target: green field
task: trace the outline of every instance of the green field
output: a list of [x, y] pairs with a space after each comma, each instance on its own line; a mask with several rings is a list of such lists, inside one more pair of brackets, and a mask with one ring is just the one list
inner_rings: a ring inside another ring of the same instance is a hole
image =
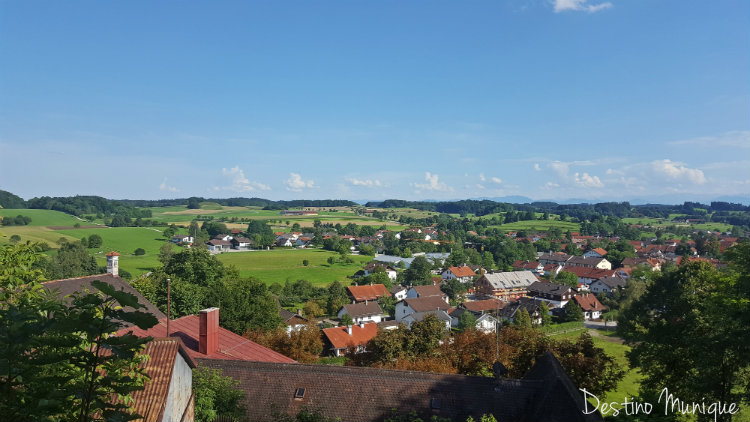
[[537, 231], [546, 231], [553, 227], [556, 227], [561, 229], [563, 233], [569, 231], [576, 232], [580, 230], [580, 223], [565, 222], [556, 220], [535, 220], [533, 221], [521, 221], [503, 224], [498, 226], [487, 226], [489, 227], [498, 228], [507, 231], [528, 231], [532, 232]]
[[[352, 264], [337, 263], [330, 266], [327, 262], [328, 257], [339, 258], [339, 253], [316, 249], [285, 249], [281, 250], [257, 251], [218, 254], [217, 258], [225, 264], [235, 266], [239, 271], [241, 276], [253, 276], [268, 284], [276, 282], [283, 284], [286, 280], [295, 281], [299, 279], [305, 279], [316, 285], [326, 285], [336, 280], [348, 283], [347, 276], [352, 275], [361, 268], [363, 264], [370, 261], [373, 257], [353, 255], [350, 257], [356, 262]], [[302, 262], [306, 259], [310, 262], [306, 268]]]
[[32, 220], [28, 227], [49, 226], [72, 226], [77, 223], [83, 225], [90, 225], [91, 223], [77, 218], [71, 215], [62, 212], [50, 210], [30, 209], [0, 209], [0, 217], [23, 215], [31, 218]]
[[[55, 231], [60, 235], [64, 235], [79, 239], [95, 234], [101, 236], [103, 241], [101, 248], [88, 250], [97, 258], [98, 263], [102, 266], [106, 264], [105, 254], [111, 251], [115, 251], [121, 254], [119, 261], [119, 267], [135, 276], [151, 271], [160, 265], [158, 258], [159, 251], [165, 241], [160, 230], [152, 228], [132, 227], [118, 227], [116, 228], [94, 229], [73, 229]], [[146, 255], [136, 256], [132, 253], [138, 248], [142, 248], [146, 251]]]
[[[620, 339], [612, 333], [597, 330], [598, 335], [592, 335], [594, 343], [597, 347], [601, 348], [627, 371], [625, 376], [618, 384], [615, 390], [607, 392], [606, 397], [603, 401], [621, 403], [625, 397], [634, 397], [638, 392], [640, 382], [643, 377], [637, 369], [631, 369], [625, 354], [630, 350], [629, 346], [619, 343]], [[561, 339], [565, 338], [574, 341], [581, 335], [581, 331], [573, 332], [550, 336], [555, 339]]]

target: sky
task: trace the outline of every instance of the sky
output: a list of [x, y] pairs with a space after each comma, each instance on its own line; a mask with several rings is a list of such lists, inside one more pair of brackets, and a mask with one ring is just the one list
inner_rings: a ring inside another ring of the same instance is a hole
[[750, 200], [750, 1], [629, 0], [312, 1], [0, 1], [0, 187], [27, 199], [37, 196], [97, 195], [117, 199], [262, 197], [267, 199], [438, 200], [522, 196], [537, 200], [619, 200], [677, 203], [687, 200]]

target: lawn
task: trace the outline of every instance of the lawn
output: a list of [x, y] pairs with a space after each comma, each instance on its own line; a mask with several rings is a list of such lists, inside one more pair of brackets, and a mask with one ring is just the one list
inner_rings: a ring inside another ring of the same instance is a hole
[[0, 217], [23, 215], [31, 218], [32, 220], [28, 227], [51, 226], [72, 226], [77, 223], [83, 225], [92, 224], [92, 223], [79, 219], [74, 216], [58, 211], [51, 210], [31, 209], [0, 209]]
[[[278, 249], [269, 251], [257, 251], [226, 253], [221, 254], [216, 257], [225, 264], [235, 266], [239, 271], [241, 276], [253, 276], [268, 284], [277, 282], [283, 284], [286, 280], [295, 281], [299, 279], [305, 279], [316, 285], [327, 285], [336, 280], [348, 283], [347, 276], [352, 275], [361, 268], [363, 264], [370, 261], [372, 257], [366, 256], [350, 255], [355, 262], [351, 264], [337, 263], [331, 265], [326, 262], [329, 257], [339, 258], [338, 253], [317, 249]], [[309, 261], [308, 267], [302, 264], [305, 259]]]
[[[632, 397], [637, 394], [642, 376], [637, 369], [631, 369], [626, 358], [625, 353], [630, 350], [629, 346], [619, 343], [619, 338], [612, 333], [597, 331], [601, 335], [597, 336], [592, 336], [596, 346], [601, 348], [627, 371], [625, 376], [618, 384], [615, 390], [607, 392], [606, 397], [602, 401], [619, 403], [623, 401], [625, 397]], [[565, 338], [574, 341], [581, 335], [580, 331], [550, 336], [555, 339], [561, 339]]]

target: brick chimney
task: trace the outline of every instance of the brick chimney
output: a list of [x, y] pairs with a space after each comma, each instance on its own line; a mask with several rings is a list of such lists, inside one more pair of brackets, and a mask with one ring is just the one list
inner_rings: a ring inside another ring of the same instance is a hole
[[205, 309], [200, 311], [199, 316], [200, 323], [199, 326], [199, 352], [203, 354], [210, 354], [218, 352], [219, 346], [218, 342], [219, 324], [219, 308], [214, 308]]

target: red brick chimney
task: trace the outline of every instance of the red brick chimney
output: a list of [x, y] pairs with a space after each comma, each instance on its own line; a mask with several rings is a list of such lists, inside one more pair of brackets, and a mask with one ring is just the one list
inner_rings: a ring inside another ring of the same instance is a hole
[[199, 352], [203, 354], [212, 354], [218, 352], [219, 344], [218, 345], [219, 317], [219, 308], [214, 308], [205, 309], [200, 311], [199, 316], [200, 323], [199, 330]]

